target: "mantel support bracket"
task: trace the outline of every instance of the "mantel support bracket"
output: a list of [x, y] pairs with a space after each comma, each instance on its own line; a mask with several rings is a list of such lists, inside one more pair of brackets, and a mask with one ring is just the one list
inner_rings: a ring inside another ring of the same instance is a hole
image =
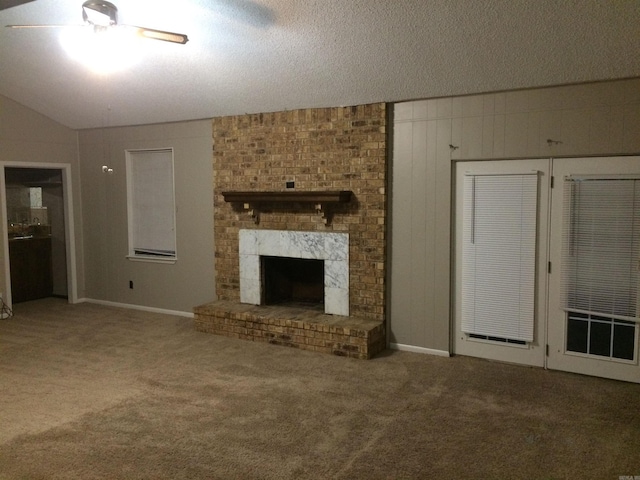
[[315, 208], [316, 212], [321, 216], [322, 220], [325, 225], [330, 225], [331, 221], [331, 212], [326, 210], [323, 205], [322, 203], [316, 203]]
[[243, 206], [244, 208], [251, 217], [256, 225], [259, 224], [260, 215], [260, 211], [249, 203], [244, 203]]

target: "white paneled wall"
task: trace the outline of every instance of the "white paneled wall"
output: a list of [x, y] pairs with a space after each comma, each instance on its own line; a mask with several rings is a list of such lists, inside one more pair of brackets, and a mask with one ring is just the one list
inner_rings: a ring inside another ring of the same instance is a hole
[[391, 346], [437, 352], [449, 352], [451, 285], [451, 175], [453, 162], [459, 160], [636, 154], [640, 153], [640, 78], [626, 80], [427, 100], [399, 103], [394, 106], [393, 154], [391, 161], [391, 261], [389, 326]]

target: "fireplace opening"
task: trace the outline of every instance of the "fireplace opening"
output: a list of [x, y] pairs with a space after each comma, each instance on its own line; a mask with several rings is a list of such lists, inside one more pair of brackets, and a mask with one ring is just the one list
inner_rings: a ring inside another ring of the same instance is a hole
[[268, 305], [281, 305], [294, 306], [324, 311], [324, 260], [268, 256], [261, 256], [262, 292], [262, 303]]

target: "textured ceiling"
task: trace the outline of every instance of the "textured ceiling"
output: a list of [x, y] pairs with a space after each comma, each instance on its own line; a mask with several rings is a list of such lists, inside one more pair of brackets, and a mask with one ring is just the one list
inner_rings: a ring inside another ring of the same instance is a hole
[[[119, 8], [119, 23], [137, 25], [189, 34], [190, 41], [185, 45], [146, 40], [144, 57], [126, 70], [98, 75], [67, 55], [58, 40], [63, 29], [0, 29], [0, 93], [72, 128], [141, 124], [207, 118], [224, 115], [414, 99], [640, 76], [640, 0], [631, 0], [141, 0], [113, 1]], [[0, 12], [0, 25], [33, 23], [80, 24], [82, 0], [38, 0]]]

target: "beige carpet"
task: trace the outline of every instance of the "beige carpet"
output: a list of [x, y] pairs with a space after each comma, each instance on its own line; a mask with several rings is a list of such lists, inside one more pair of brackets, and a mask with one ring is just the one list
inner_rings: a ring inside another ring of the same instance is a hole
[[84, 304], [71, 307], [61, 300], [50, 299], [16, 305], [14, 318], [0, 321], [0, 479], [574, 479], [616, 479], [640, 474], [640, 385], [489, 362], [465, 357], [445, 358], [391, 351], [369, 361], [348, 359], [195, 332], [190, 319]]

